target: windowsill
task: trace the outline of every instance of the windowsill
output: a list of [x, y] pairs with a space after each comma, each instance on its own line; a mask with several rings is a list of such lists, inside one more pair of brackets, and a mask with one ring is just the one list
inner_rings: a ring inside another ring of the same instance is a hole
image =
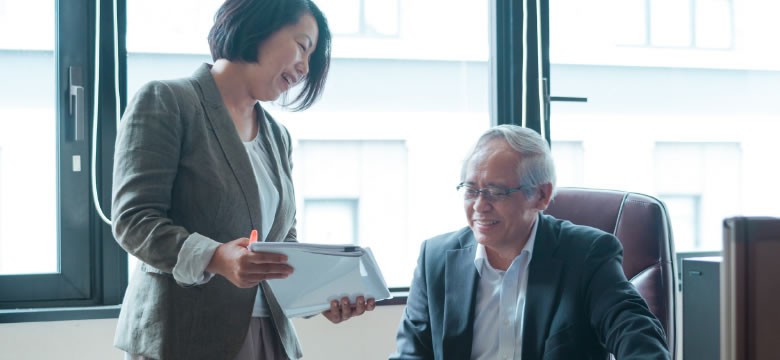
[[75, 307], [49, 308], [27, 309], [12, 309], [0, 310], [0, 324], [9, 323], [32, 322], [59, 321], [104, 319], [117, 318], [119, 314], [120, 305], [115, 305], [111, 306]]
[[[118, 317], [121, 305], [115, 305], [111, 306], [77, 307], [48, 308], [30, 309], [10, 309], [0, 310], [0, 324], [10, 323], [33, 322], [63, 321], [82, 320], [109, 319]], [[391, 293], [393, 297], [389, 299], [378, 301], [376, 306], [405, 305], [408, 294], [408, 291], [396, 291]]]

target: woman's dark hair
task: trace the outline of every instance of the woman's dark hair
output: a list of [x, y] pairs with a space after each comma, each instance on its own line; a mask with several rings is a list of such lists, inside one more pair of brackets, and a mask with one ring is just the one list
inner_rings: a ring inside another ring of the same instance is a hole
[[213, 61], [222, 58], [233, 61], [257, 62], [258, 47], [275, 32], [288, 25], [297, 24], [302, 15], [309, 14], [316, 20], [318, 28], [317, 45], [309, 61], [309, 70], [302, 89], [291, 103], [299, 103], [292, 110], [298, 111], [307, 109], [320, 97], [326, 80], [330, 62], [331, 36], [326, 19], [318, 7], [310, 0], [228, 0], [216, 11], [215, 22], [208, 35], [208, 40]]

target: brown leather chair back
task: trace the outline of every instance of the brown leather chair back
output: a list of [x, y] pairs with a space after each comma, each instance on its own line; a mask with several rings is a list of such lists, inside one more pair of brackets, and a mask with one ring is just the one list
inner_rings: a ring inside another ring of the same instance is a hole
[[660, 321], [666, 333], [668, 346], [673, 360], [675, 356], [675, 281], [672, 233], [666, 208], [660, 200], [646, 195], [628, 192], [580, 188], [560, 188], [545, 213], [560, 219], [568, 220], [575, 224], [591, 226], [615, 235], [620, 241], [624, 249], [623, 269], [626, 276], [647, 302], [652, 312]]

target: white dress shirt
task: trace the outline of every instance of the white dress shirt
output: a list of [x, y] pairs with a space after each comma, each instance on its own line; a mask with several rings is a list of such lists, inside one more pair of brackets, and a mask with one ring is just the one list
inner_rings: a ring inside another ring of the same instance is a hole
[[471, 360], [497, 359], [506, 360], [512, 359], [517, 360], [521, 359], [523, 322], [528, 278], [528, 266], [532, 257], [538, 222], [538, 217], [532, 228], [525, 246], [506, 271], [494, 269], [488, 261], [484, 245], [478, 243], [474, 263], [480, 277], [478, 282], [473, 329]]
[[[260, 237], [257, 241], [264, 241], [271, 229], [279, 202], [279, 193], [270, 175], [271, 161], [268, 153], [263, 147], [261, 142], [262, 138], [259, 133], [254, 139], [243, 143], [249, 157], [259, 191], [259, 200], [262, 212]], [[195, 285], [204, 284], [213, 278], [214, 274], [205, 271], [214, 253], [205, 253], [203, 244], [188, 238], [184, 243], [178, 255], [176, 264], [173, 269], [173, 275], [175, 280], [181, 283]], [[252, 317], [270, 317], [270, 312], [262, 294], [262, 288], [258, 286], [258, 291], [255, 300]]]

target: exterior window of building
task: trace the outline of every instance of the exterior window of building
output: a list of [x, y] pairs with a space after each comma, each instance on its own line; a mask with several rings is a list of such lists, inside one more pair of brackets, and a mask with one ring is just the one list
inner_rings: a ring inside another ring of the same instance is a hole
[[664, 202], [669, 213], [673, 231], [673, 237], [675, 241], [676, 250], [681, 252], [705, 248], [701, 241], [700, 230], [702, 228], [700, 218], [700, 195], [696, 194], [659, 194], [658, 198]]
[[582, 141], [552, 141], [551, 149], [556, 169], [557, 181], [557, 186], [570, 187], [582, 187], [584, 183], [584, 149]]
[[695, 46], [699, 48], [720, 49], [728, 49], [733, 46], [734, 30], [734, 5], [733, 0], [696, 0], [694, 6], [694, 34]]
[[668, 207], [674, 233], [675, 244], [677, 251], [720, 250], [722, 239], [722, 222], [724, 218], [742, 214], [742, 151], [739, 143], [660, 142], [655, 144], [654, 153], [654, 192], [663, 200], [669, 200]]
[[358, 226], [358, 199], [304, 199], [304, 213], [302, 217], [305, 221], [302, 226], [302, 231], [299, 237], [307, 242], [322, 244], [359, 244], [356, 234], [359, 233]]
[[626, 0], [612, 3], [616, 8], [616, 19], [610, 22], [615, 23], [620, 31], [616, 31], [616, 37], [619, 44], [629, 46], [678, 47], [710, 49], [732, 49], [734, 34], [734, 5], [732, 0]]
[[318, 5], [328, 16], [334, 34], [341, 35], [380, 36], [398, 36], [400, 24], [400, 5], [399, 0], [319, 0]]
[[715, 251], [721, 248], [723, 218], [731, 216], [780, 216], [780, 187], [780, 171], [771, 155], [780, 153], [776, 124], [780, 111], [772, 97], [780, 91], [780, 44], [769, 35], [780, 32], [780, 25], [770, 14], [780, 12], [780, 3], [755, 0], [736, 1], [716, 0], [672, 1], [668, 0], [590, 1], [563, 0], [550, 2], [550, 95], [586, 97], [587, 103], [551, 102], [551, 136], [562, 185], [567, 183], [564, 166], [575, 166], [558, 158], [567, 142], [580, 142], [582, 146], [582, 186], [644, 193], [668, 202], [677, 251]]

